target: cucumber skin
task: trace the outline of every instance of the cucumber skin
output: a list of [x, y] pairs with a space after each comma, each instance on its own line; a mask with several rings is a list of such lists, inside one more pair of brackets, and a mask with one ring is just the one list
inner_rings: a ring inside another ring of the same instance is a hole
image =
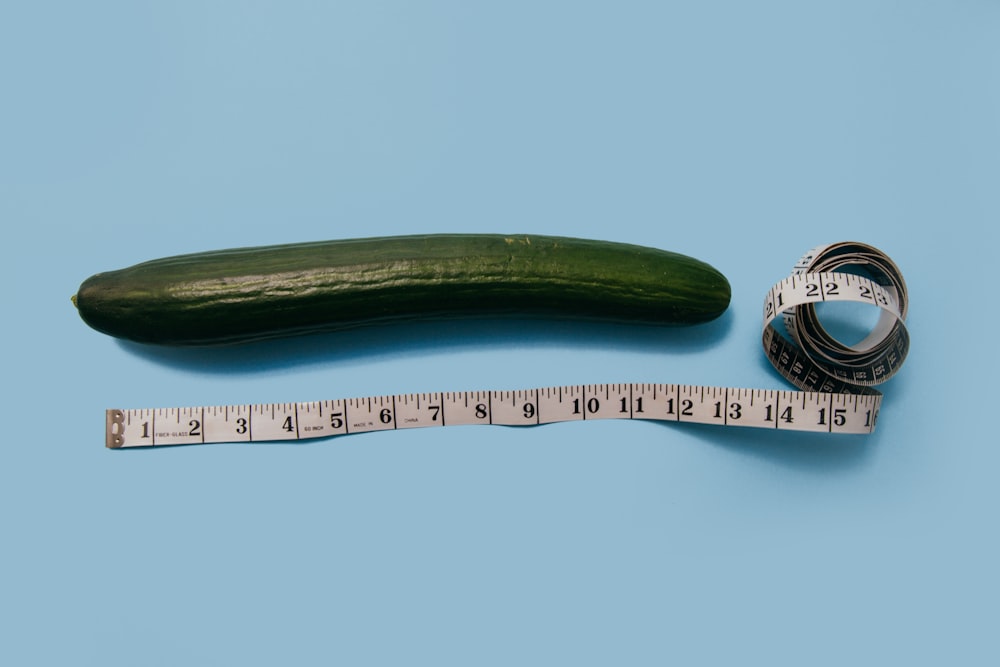
[[118, 338], [161, 345], [219, 345], [407, 320], [510, 315], [666, 325], [692, 325], [713, 320], [728, 308], [731, 292], [727, 279], [709, 264], [677, 253], [629, 244], [552, 236], [483, 234], [436, 234], [367, 238], [243, 248], [167, 257], [92, 276], [83, 282], [73, 300], [82, 319], [93, 329]]

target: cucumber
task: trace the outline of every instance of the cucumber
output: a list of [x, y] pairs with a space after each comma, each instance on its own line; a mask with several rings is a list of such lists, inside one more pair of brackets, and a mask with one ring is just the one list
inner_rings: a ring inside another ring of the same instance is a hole
[[538, 235], [440, 234], [352, 239], [234, 249], [168, 257], [94, 275], [83, 282], [73, 300], [83, 321], [94, 329], [117, 338], [162, 345], [206, 345], [240, 343], [262, 339], [415, 319], [502, 316], [563, 318], [662, 325], [693, 325], [714, 319], [728, 308], [731, 287], [724, 276], [710, 265], [677, 253], [623, 243]]

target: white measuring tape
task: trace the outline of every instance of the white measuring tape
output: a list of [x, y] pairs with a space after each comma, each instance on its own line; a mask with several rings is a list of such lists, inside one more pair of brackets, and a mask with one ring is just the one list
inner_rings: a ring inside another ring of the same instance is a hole
[[[486, 424], [515, 426], [598, 419], [640, 419], [863, 435], [874, 430], [883, 396], [871, 387], [889, 379], [905, 360], [910, 341], [904, 325], [907, 307], [906, 285], [896, 265], [882, 251], [861, 243], [845, 242], [815, 248], [800, 259], [789, 276], [772, 287], [764, 301], [763, 347], [770, 362], [797, 390], [749, 389], [679, 384], [593, 384], [506, 391], [488, 390], [389, 395], [308, 402], [106, 411], [106, 446], [112, 448], [191, 444], [302, 440], [375, 431], [423, 427]], [[871, 304], [881, 309], [879, 319], [869, 336], [855, 345], [844, 345], [825, 332], [814, 309], [816, 302], [849, 301]], [[780, 317], [788, 337], [776, 327]]]

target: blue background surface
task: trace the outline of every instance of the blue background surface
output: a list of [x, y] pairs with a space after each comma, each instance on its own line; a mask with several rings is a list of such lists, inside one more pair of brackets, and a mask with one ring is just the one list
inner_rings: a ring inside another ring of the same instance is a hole
[[[996, 231], [1000, 202], [1000, 4], [988, 0], [792, 2], [399, 2], [5, 2], [0, 10], [0, 216], [2, 223], [4, 439], [0, 455], [0, 663], [15, 665], [312, 665], [997, 664], [999, 495], [992, 322]], [[347, 333], [209, 354], [149, 350], [116, 342], [85, 327], [68, 299], [87, 275], [164, 255], [238, 246], [410, 232], [550, 233], [640, 243], [689, 253], [720, 268], [734, 285], [731, 311], [708, 327], [674, 332], [534, 323], [426, 325]], [[912, 355], [887, 391], [879, 431], [870, 438], [841, 438], [631, 422], [572, 423], [529, 429], [466, 427], [369, 434], [294, 446], [230, 445], [116, 452], [102, 446], [105, 408], [312, 400], [434, 390], [503, 389], [595, 382], [670, 382], [784, 388], [759, 350], [760, 308], [765, 292], [814, 244], [855, 239], [881, 247], [899, 263], [911, 288]]]

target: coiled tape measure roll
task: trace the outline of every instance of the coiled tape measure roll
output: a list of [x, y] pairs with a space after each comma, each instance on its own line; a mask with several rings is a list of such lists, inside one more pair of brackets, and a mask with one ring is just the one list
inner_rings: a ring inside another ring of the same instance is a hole
[[[383, 430], [471, 424], [530, 425], [593, 419], [641, 419], [845, 434], [866, 434], [874, 431], [883, 395], [871, 387], [887, 380], [898, 371], [908, 353], [909, 339], [905, 326], [907, 295], [904, 280], [896, 265], [881, 251], [863, 243], [843, 242], [814, 248], [800, 259], [789, 276], [769, 289], [764, 302], [763, 346], [766, 356], [795, 390], [749, 389], [712, 386], [667, 384], [592, 384], [505, 391], [489, 390], [390, 395], [308, 402], [151, 409], [106, 410], [106, 446], [112, 449], [166, 445], [300, 440]], [[861, 302], [880, 308], [879, 319], [867, 338], [848, 346], [833, 338], [821, 325], [814, 304], [833, 301]]]

